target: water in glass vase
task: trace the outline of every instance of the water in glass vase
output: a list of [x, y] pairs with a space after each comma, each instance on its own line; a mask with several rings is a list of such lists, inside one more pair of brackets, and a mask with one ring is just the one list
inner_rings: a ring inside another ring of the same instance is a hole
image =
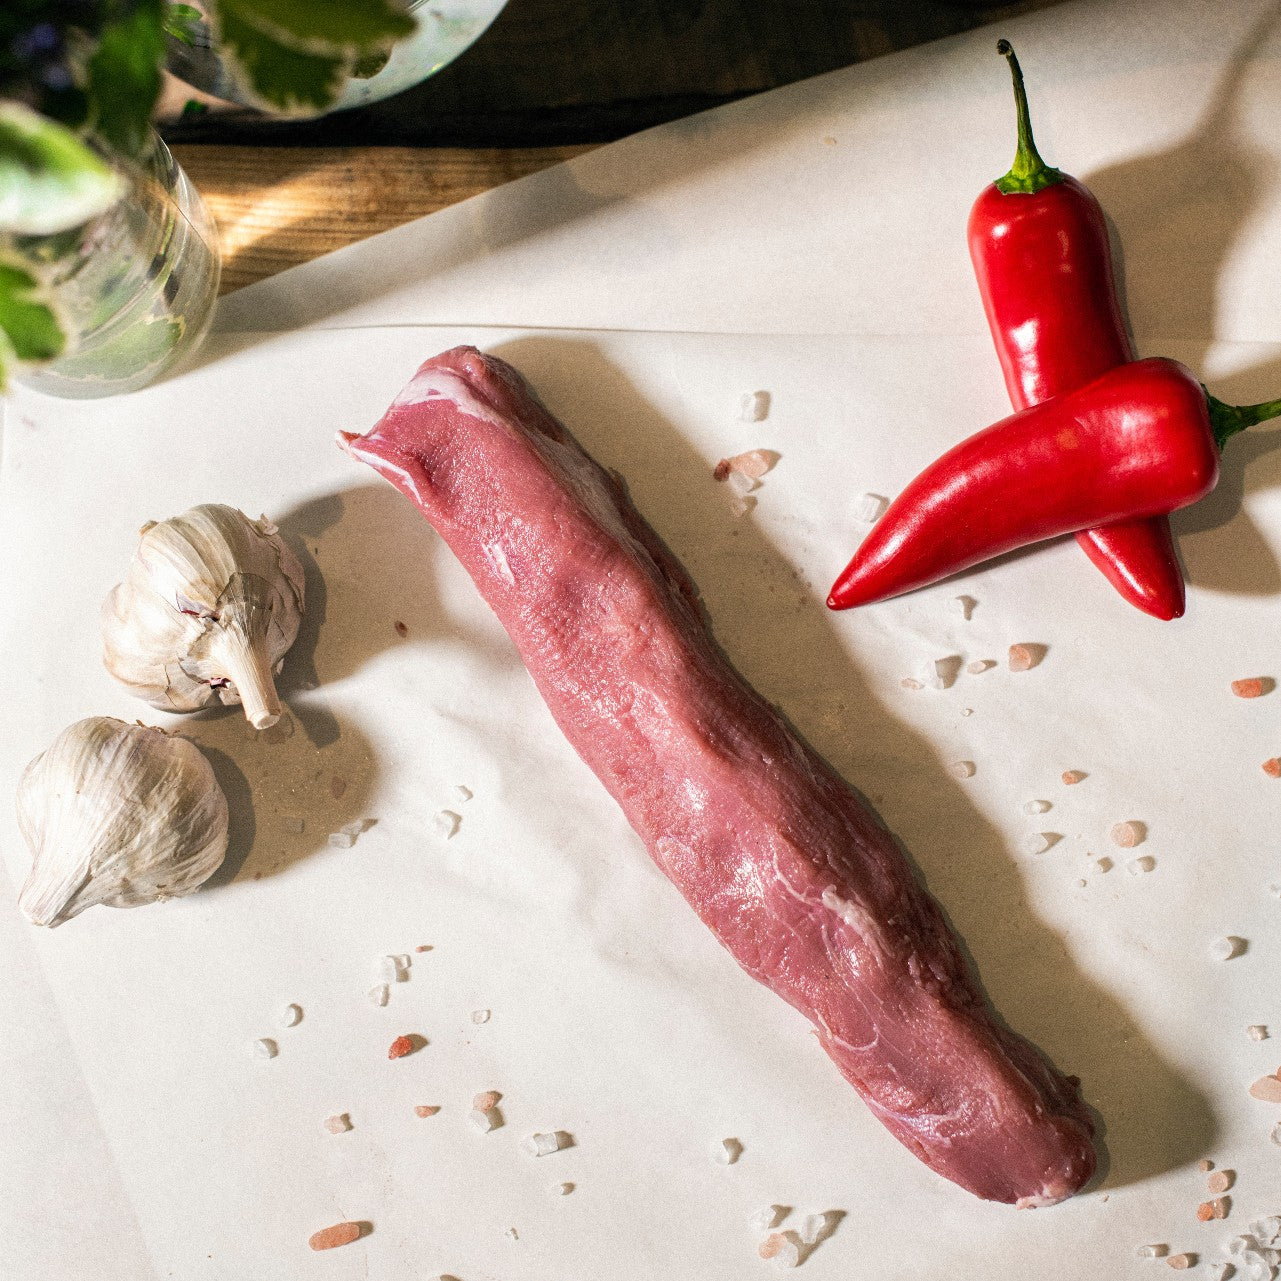
[[200, 197], [158, 136], [140, 164], [125, 169], [130, 189], [118, 204], [90, 223], [60, 235], [25, 239], [19, 248], [40, 264], [53, 292], [59, 317], [69, 338], [67, 351], [54, 362], [15, 371], [25, 386], [59, 397], [90, 399], [140, 389], [171, 368], [197, 346], [210, 326], [221, 272], [214, 225]]

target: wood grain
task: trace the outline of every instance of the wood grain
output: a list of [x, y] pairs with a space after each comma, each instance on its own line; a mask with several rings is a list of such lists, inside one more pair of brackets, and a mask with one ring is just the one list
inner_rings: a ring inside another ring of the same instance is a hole
[[171, 149], [200, 192], [218, 225], [223, 259], [221, 292], [225, 293], [592, 149], [590, 145], [505, 149], [374, 147], [274, 147], [188, 144]]

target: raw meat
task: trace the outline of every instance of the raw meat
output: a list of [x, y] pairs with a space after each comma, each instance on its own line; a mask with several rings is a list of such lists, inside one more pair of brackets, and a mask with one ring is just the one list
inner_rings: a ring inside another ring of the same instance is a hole
[[507, 363], [462, 346], [427, 361], [370, 433], [340, 438], [349, 454], [368, 463], [414, 500], [463, 563], [513, 639], [559, 726], [620, 805], [656, 862], [743, 968], [811, 1019], [827, 1053], [891, 1132], [934, 1170], [983, 1198], [1025, 1206], [1050, 1205], [1078, 1191], [1095, 1170], [1091, 1121], [1076, 1086], [1029, 1044], [995, 1021], [934, 899], [921, 887], [884, 826], [853, 791], [730, 666], [709, 632], [692, 582], [632, 505], [621, 482], [588, 456]]

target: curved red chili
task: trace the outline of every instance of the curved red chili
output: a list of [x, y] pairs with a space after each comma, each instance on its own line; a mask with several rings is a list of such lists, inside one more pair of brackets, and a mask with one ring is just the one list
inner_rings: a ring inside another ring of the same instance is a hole
[[[1044, 163], [1035, 145], [1021, 70], [1010, 43], [1000, 40], [998, 50], [1009, 59], [1018, 113], [1018, 147], [1011, 171], [985, 188], [973, 205], [968, 224], [969, 249], [986, 314], [1012, 404], [1017, 411], [1084, 385], [1109, 369], [1135, 359], [1117, 295], [1107, 228], [1099, 202], [1081, 182]], [[1167, 518], [1163, 515], [1080, 531], [1076, 536], [1085, 553], [1127, 601], [1164, 620], [1182, 615], [1185, 603], [1184, 581]]]
[[1212, 489], [1218, 477], [1219, 447], [1234, 432], [1281, 413], [1281, 401], [1236, 409], [1213, 399], [1185, 366], [1169, 359], [1151, 358], [1117, 366], [1081, 388], [1015, 413], [958, 444], [919, 474], [887, 509], [834, 585], [827, 602], [834, 610], [865, 604], [918, 588], [1015, 548], [1082, 529], [1169, 513], [1198, 500]]

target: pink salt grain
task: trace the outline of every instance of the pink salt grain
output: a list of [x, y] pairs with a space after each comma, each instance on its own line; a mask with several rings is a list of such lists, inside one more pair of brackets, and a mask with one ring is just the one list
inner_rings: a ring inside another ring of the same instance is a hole
[[414, 1109], [415, 1115], [421, 1118], [428, 1118], [437, 1114], [441, 1110], [439, 1105], [416, 1105]]
[[342, 797], [347, 789], [347, 781], [340, 776], [335, 775], [330, 778], [329, 789], [332, 798], [336, 800]]
[[1146, 837], [1146, 824], [1131, 820], [1115, 824], [1110, 831], [1110, 836], [1114, 844], [1121, 848], [1134, 848], [1143, 842]]
[[1207, 1181], [1207, 1190], [1214, 1195], [1226, 1192], [1233, 1186], [1235, 1175], [1234, 1170], [1227, 1169], [1217, 1171], [1211, 1175]]
[[766, 1261], [773, 1258], [779, 1253], [785, 1243], [785, 1238], [779, 1232], [772, 1232], [762, 1241], [758, 1248], [758, 1256]]
[[1207, 1158], [1203, 1158], [1197, 1162], [1196, 1168], [1201, 1172], [1208, 1172], [1213, 1169], [1213, 1162]]
[[1008, 657], [1009, 670], [1013, 672], [1023, 672], [1038, 666], [1045, 654], [1047, 648], [1042, 645], [1021, 643], [1009, 646]]
[[473, 1109], [480, 1112], [487, 1112], [494, 1108], [503, 1096], [497, 1091], [489, 1090], [477, 1094], [472, 1101]]
[[336, 1224], [316, 1232], [309, 1239], [309, 1246], [314, 1251], [321, 1251], [336, 1248], [356, 1241], [362, 1234], [361, 1223], [348, 1221]]
[[1181, 1253], [1170, 1255], [1166, 1260], [1167, 1264], [1172, 1268], [1176, 1270], [1185, 1270], [1194, 1266], [1197, 1260], [1197, 1255], [1190, 1253]]
[[1249, 1092], [1252, 1097], [1261, 1101], [1275, 1103], [1281, 1103], [1281, 1080], [1275, 1075], [1269, 1075], [1261, 1078], [1253, 1083], [1249, 1088]]
[[1067, 770], [1061, 776], [1061, 781], [1066, 785], [1074, 785], [1079, 783], [1087, 777], [1087, 774], [1079, 770]]
[[1281, 778], [1281, 758], [1274, 757], [1264, 761], [1261, 768], [1266, 775], [1273, 778]]
[[724, 482], [728, 477], [731, 470], [731, 466], [729, 460], [723, 458], [718, 461], [713, 470], [713, 479], [718, 482]]
[[1269, 677], [1253, 677], [1231, 681], [1231, 691], [1235, 696], [1245, 699], [1251, 699], [1259, 697], [1271, 692], [1276, 683]]
[[758, 480], [772, 469], [780, 457], [776, 452], [757, 448], [737, 455], [727, 460], [729, 468], [754, 480]]
[[391, 1044], [388, 1051], [388, 1058], [394, 1060], [411, 1054], [415, 1048], [414, 1042], [409, 1036], [403, 1035], [397, 1037]]

